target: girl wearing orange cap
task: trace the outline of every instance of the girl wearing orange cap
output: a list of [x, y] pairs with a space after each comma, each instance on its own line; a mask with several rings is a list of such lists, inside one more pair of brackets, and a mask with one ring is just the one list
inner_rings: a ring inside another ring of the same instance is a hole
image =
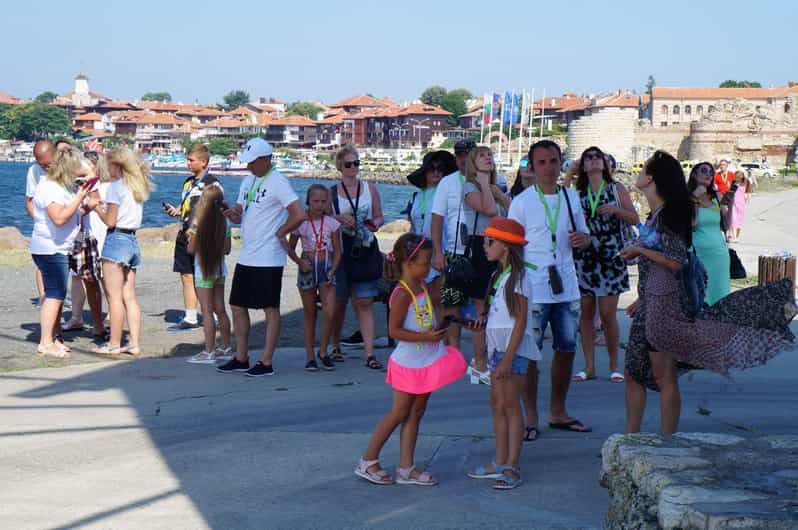
[[490, 282], [487, 299], [487, 322], [485, 327], [488, 356], [488, 365], [491, 372], [491, 402], [496, 448], [493, 462], [468, 473], [469, 477], [479, 479], [495, 479], [494, 488], [501, 490], [514, 489], [522, 483], [519, 464], [524, 432], [524, 423], [520, 402], [522, 387], [527, 368], [537, 370], [536, 362], [542, 358], [536, 344], [531, 320], [527, 318], [528, 302], [532, 295], [532, 284], [529, 275], [524, 274], [526, 267], [535, 267], [524, 262], [525, 231], [522, 225], [514, 220], [496, 217], [492, 219], [482, 235], [484, 239], [484, 247], [488, 260], [499, 264]]

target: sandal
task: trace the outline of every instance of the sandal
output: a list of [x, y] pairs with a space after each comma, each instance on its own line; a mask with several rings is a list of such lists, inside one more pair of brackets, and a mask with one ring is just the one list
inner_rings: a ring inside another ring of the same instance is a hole
[[71, 319], [61, 327], [61, 332], [70, 332], [83, 331], [85, 324], [82, 320], [80, 321], [75, 319]]
[[123, 352], [135, 357], [140, 357], [141, 355], [141, 350], [139, 346], [140, 345], [131, 345], [129, 344], [122, 349]]
[[365, 366], [371, 369], [379, 370], [383, 368], [383, 366], [375, 356], [372, 355], [365, 358]]
[[509, 474], [503, 473], [501, 477], [497, 479], [493, 487], [494, 489], [501, 490], [508, 490], [515, 489], [523, 483], [520, 472], [520, 468], [508, 466], [506, 466], [504, 471], [510, 471], [518, 477]]
[[536, 441], [539, 436], [539, 431], [537, 427], [525, 427], [525, 433], [523, 441]]
[[67, 352], [71, 352], [71, 349], [65, 342], [62, 335], [58, 334], [56, 334], [54, 338], [54, 343], [58, 345], [63, 350]]
[[619, 372], [615, 371], [617, 372], [612, 372], [610, 377], [610, 381], [614, 383], [621, 383], [625, 382], [625, 378], [623, 374]]
[[112, 347], [110, 344], [107, 343], [103, 345], [94, 349], [93, 353], [100, 355], [107, 355], [116, 356], [125, 353], [121, 346]]
[[[394, 480], [387, 471], [379, 467], [379, 461], [377, 460], [366, 461], [361, 458], [354, 472], [357, 476], [362, 478], [373, 484], [380, 485], [390, 485], [394, 484]], [[379, 468], [373, 472], [368, 469], [375, 465]]]
[[340, 349], [341, 348], [333, 348], [330, 357], [334, 362], [338, 362], [340, 363], [345, 362], [345, 357], [342, 353]]
[[47, 345], [38, 345], [36, 353], [37, 355], [43, 357], [50, 357], [58, 359], [66, 359], [70, 357], [70, 351], [63, 349], [58, 343], [54, 342]]
[[[431, 486], [437, 485], [437, 482], [428, 471], [418, 472], [414, 464], [410, 466], [407, 468], [397, 467], [396, 470], [397, 474], [396, 483], [408, 485]], [[416, 476], [412, 477], [415, 470]]]
[[589, 375], [584, 371], [579, 371], [573, 376], [572, 380], [575, 382], [583, 382], [597, 379], [598, 378], [594, 375]]
[[474, 479], [497, 479], [502, 478], [504, 469], [509, 469], [509, 467], [505, 465], [499, 465], [494, 462], [491, 462], [491, 466], [493, 467], [493, 471], [489, 471], [486, 466], [479, 466], [474, 470], [467, 473], [467, 477]]

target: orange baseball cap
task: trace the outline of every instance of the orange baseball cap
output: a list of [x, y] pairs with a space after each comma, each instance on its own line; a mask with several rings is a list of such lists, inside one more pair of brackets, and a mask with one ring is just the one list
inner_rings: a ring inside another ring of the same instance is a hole
[[528, 243], [525, 237], [525, 228], [518, 222], [511, 219], [500, 217], [493, 217], [484, 232], [480, 235], [484, 237], [488, 237], [511, 244], [524, 245]]

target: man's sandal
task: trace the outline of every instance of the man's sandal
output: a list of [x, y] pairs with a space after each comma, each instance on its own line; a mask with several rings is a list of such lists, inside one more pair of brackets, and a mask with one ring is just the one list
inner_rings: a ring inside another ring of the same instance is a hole
[[336, 362], [340, 363], [345, 362], [345, 357], [339, 348], [333, 348], [330, 354], [330, 358], [335, 362]]
[[383, 366], [375, 356], [372, 355], [365, 358], [365, 366], [371, 369], [379, 370], [383, 368]]
[[515, 489], [523, 483], [520, 472], [520, 468], [516, 467], [506, 466], [504, 470], [510, 471], [516, 475], [516, 476], [504, 473], [498, 478], [493, 486], [494, 489], [501, 490], [508, 490]]
[[[428, 471], [420, 472], [416, 469], [415, 465], [412, 465], [407, 468], [397, 467], [396, 470], [397, 475], [396, 482], [398, 484], [410, 485], [429, 486], [437, 485], [437, 482]], [[416, 477], [412, 476], [414, 471], [416, 472]]]
[[381, 485], [390, 485], [394, 484], [394, 480], [387, 471], [381, 468], [370, 472], [369, 468], [376, 465], [379, 467], [379, 461], [377, 460], [366, 461], [361, 458], [358, 463], [354, 471], [355, 475], [366, 480], [372, 484]]
[[505, 465], [499, 465], [493, 462], [489, 465], [493, 467], [493, 471], [489, 471], [486, 466], [479, 466], [474, 470], [467, 473], [467, 477], [474, 479], [498, 479], [502, 477], [504, 469], [509, 469], [509, 467]]

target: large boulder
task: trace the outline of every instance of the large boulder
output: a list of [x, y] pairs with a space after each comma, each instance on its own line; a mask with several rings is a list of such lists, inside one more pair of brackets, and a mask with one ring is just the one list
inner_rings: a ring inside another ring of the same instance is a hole
[[140, 243], [157, 243], [174, 241], [180, 228], [180, 223], [172, 223], [162, 227], [142, 228], [137, 231], [137, 238]]
[[399, 220], [387, 223], [379, 229], [379, 235], [395, 235], [397, 236], [410, 231], [411, 229], [411, 225], [409, 221], [405, 220]]
[[24, 237], [16, 227], [2, 227], [0, 230], [0, 250], [24, 250], [28, 248], [29, 244], [28, 238]]

